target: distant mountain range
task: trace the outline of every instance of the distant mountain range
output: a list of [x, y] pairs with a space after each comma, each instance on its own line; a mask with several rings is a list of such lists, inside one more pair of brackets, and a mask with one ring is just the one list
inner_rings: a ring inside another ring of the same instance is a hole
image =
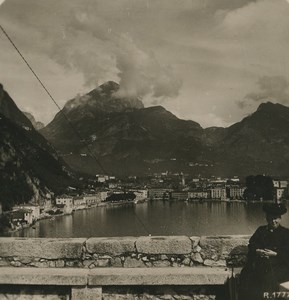
[[36, 130], [39, 130], [45, 127], [45, 126], [42, 122], [36, 121], [34, 117], [31, 113], [27, 112], [23, 112], [24, 115], [29, 119], [33, 126]]
[[[134, 174], [142, 175], [154, 172], [174, 171], [179, 172], [188, 172], [195, 175], [217, 175], [224, 176], [258, 174], [264, 173], [276, 176], [289, 176], [289, 108], [280, 104], [266, 103], [261, 104], [255, 112], [241, 121], [227, 128], [215, 127], [204, 129], [197, 123], [192, 121], [181, 120], [161, 106], [157, 106], [145, 108], [140, 100], [116, 97], [119, 86], [116, 82], [107, 82], [83, 96], [69, 100], [64, 107], [46, 127], [40, 130], [44, 137], [52, 143], [67, 163], [75, 170], [92, 174], [103, 172], [125, 175]], [[98, 162], [102, 165], [104, 170], [100, 170]]]
[[60, 193], [69, 185], [75, 183], [75, 178], [69, 168], [63, 160], [59, 158], [55, 150], [45, 138], [35, 130], [32, 124], [29, 120], [18, 108], [6, 91], [4, 90], [2, 85], [0, 85], [0, 184], [1, 188], [0, 199], [4, 209], [9, 209], [13, 204], [31, 201], [35, 203], [41, 203], [46, 196], [46, 194], [51, 192]]

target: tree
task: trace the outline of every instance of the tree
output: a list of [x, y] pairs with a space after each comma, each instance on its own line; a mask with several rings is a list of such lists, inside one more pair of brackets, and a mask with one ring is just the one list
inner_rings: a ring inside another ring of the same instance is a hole
[[251, 175], [247, 177], [246, 178], [246, 188], [244, 192], [244, 198], [249, 201], [252, 200], [273, 200], [274, 194], [274, 190], [273, 181], [271, 177], [262, 175], [259, 175], [255, 176]]

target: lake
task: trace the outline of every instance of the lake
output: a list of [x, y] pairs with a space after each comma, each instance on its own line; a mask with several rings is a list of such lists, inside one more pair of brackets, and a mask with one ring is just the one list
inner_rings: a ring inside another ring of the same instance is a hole
[[[57, 217], [53, 220], [47, 219], [37, 222], [35, 228], [28, 228], [18, 232], [10, 233], [9, 236], [28, 237], [114, 237], [122, 236], [167, 235], [185, 235], [189, 236], [198, 235], [220, 235], [243, 234], [251, 234], [255, 231], [257, 227], [266, 223], [261, 203], [223, 202], [207, 202], [149, 201], [148, 202], [136, 204], [128, 204], [121, 206], [116, 206], [96, 207], [77, 211], [72, 215]], [[289, 227], [289, 218], [287, 213], [282, 218], [282, 225]]]

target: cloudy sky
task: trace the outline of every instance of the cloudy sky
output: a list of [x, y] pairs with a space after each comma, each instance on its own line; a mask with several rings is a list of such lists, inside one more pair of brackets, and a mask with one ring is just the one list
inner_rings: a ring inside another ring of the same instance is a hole
[[[198, 121], [203, 127], [214, 126], [227, 126], [238, 121], [255, 110], [261, 102], [271, 101], [289, 105], [289, 1], [283, 0], [75, 0], [0, 0], [0, 23], [39, 76], [60, 106], [78, 94], [83, 94], [108, 80], [114, 80], [120, 83], [119, 95], [141, 97], [145, 106], [162, 105], [180, 118]], [[37, 120], [47, 123], [51, 120], [57, 111], [57, 107], [49, 98], [18, 55], [2, 32], [0, 32], [0, 81], [21, 109], [33, 113]]]

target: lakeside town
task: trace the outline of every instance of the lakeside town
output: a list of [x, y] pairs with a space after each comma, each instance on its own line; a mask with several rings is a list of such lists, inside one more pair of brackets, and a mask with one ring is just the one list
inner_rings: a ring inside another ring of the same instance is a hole
[[28, 227], [33, 226], [39, 220], [49, 218], [53, 220], [56, 217], [74, 213], [74, 211], [94, 207], [112, 205], [121, 205], [129, 203], [136, 204], [149, 200], [178, 201], [250, 201], [254, 200], [259, 201], [271, 200], [276, 201], [281, 201], [288, 198], [289, 192], [289, 180], [273, 179], [265, 175], [249, 176], [244, 179], [235, 176], [231, 178], [212, 177], [208, 178], [198, 177], [194, 178], [182, 173], [169, 173], [167, 172], [140, 178], [136, 176], [132, 176], [124, 178], [118, 178], [114, 176], [102, 175], [97, 175], [92, 179], [78, 178], [82, 184], [82, 188], [68, 186], [65, 193], [56, 196], [52, 193], [47, 193], [44, 197], [40, 197], [32, 202], [18, 205], [13, 207], [12, 210], [3, 212], [0, 203], [0, 226], [2, 230], [9, 231], [19, 230]]

